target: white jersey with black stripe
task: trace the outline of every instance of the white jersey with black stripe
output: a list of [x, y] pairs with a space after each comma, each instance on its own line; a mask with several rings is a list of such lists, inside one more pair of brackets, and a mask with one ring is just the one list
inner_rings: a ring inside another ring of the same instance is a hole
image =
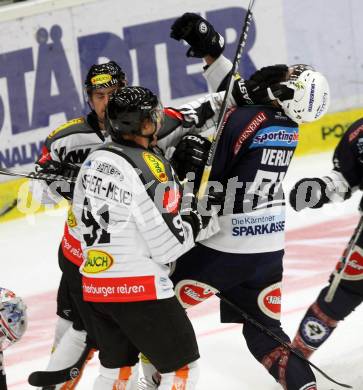
[[[152, 199], [148, 190], [148, 183], [142, 181], [137, 171], [127, 158], [103, 148], [91, 154], [83, 165], [79, 174], [74, 192], [73, 209], [77, 222], [84, 256], [84, 260], [80, 268], [83, 278], [84, 299], [91, 301], [113, 302], [146, 300], [167, 298], [174, 295], [172, 284], [168, 276], [169, 270], [168, 263], [173, 262], [194, 245], [192, 230], [189, 224], [182, 221], [176, 206], [169, 208], [162, 198], [165, 212], [173, 212], [172, 221], [174, 229], [169, 226], [154, 201], [157, 195]], [[172, 188], [177, 184], [169, 177], [168, 185]]]

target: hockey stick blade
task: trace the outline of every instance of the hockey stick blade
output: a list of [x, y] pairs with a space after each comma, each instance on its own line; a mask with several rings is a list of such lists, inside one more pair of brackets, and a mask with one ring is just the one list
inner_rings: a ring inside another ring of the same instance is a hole
[[226, 303], [230, 306], [243, 317], [243, 319], [247, 321], [259, 329], [264, 333], [271, 337], [280, 344], [287, 349], [294, 355], [312, 367], [328, 380], [335, 384], [344, 388], [352, 389], [352, 386], [336, 381], [324, 372], [318, 367], [310, 361], [303, 356], [299, 351], [293, 348], [273, 332], [266, 327], [250, 316], [243, 310], [237, 305], [225, 297], [220, 293], [216, 293], [216, 296], [222, 301]]
[[61, 370], [55, 371], [36, 371], [30, 374], [28, 378], [28, 383], [33, 386], [38, 387], [42, 387], [55, 385], [67, 382], [68, 381], [76, 379], [80, 374], [80, 372], [92, 348], [91, 346], [87, 345], [85, 349], [77, 362], [71, 366], [67, 368]]

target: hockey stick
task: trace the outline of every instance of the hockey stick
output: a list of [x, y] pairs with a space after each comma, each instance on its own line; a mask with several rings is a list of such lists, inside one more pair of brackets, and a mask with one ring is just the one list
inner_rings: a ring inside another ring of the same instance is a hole
[[[193, 284], [193, 286], [201, 288], [205, 291], [212, 293], [207, 295], [209, 297], [214, 294], [222, 301], [232, 307], [235, 311], [241, 315], [243, 319], [258, 328], [262, 333], [266, 334], [292, 353], [294, 355], [315, 369], [328, 380], [342, 387], [347, 388], [352, 388], [350, 385], [344, 384], [336, 381], [329, 376], [314, 364], [305, 358], [299, 351], [292, 348], [287, 342], [282, 339], [272, 331], [263, 325], [248, 314], [244, 310], [224, 296], [222, 293], [215, 288], [205, 283], [194, 280], [188, 279], [187, 282]], [[192, 305], [186, 304], [179, 296], [178, 283], [175, 288], [175, 292], [182, 305], [186, 309]]]
[[4, 366], [4, 358], [3, 351], [0, 351], [0, 390], [6, 390], [8, 389], [6, 380], [6, 376]]
[[29, 384], [36, 387], [43, 387], [55, 385], [67, 382], [71, 380], [75, 380], [80, 374], [82, 368], [87, 359], [90, 352], [93, 348], [88, 343], [85, 349], [77, 362], [67, 368], [61, 370], [55, 371], [36, 371], [31, 373], [28, 379]]
[[355, 246], [358, 239], [362, 233], [363, 229], [363, 196], [360, 202], [359, 209], [361, 216], [360, 220], [353, 234], [350, 239], [350, 240], [341, 257], [340, 262], [340, 268], [335, 271], [333, 278], [331, 282], [328, 290], [324, 299], [327, 302], [332, 302], [333, 299], [338, 286], [343, 276], [346, 269], [349, 264], [349, 260], [353, 252]]
[[16, 207], [18, 203], [18, 199], [14, 199], [12, 202], [6, 205], [1, 209], [0, 210], [0, 217], [2, 217], [12, 210]]
[[352, 388], [352, 386], [345, 384], [339, 382], [333, 379], [324, 372], [318, 367], [310, 361], [303, 356], [298, 350], [294, 349], [286, 342], [278, 336], [273, 332], [249, 315], [237, 305], [235, 304], [225, 297], [219, 292], [215, 294], [221, 301], [226, 303], [242, 316], [242, 318], [258, 328], [261, 332], [266, 334], [272, 338], [288, 350], [294, 355], [312, 367], [328, 380], [335, 384], [345, 388]]
[[73, 177], [72, 178], [56, 174], [50, 173], [34, 172], [26, 173], [28, 172], [23, 172], [15, 171], [5, 168], [1, 168], [0, 171], [0, 175], [3, 175], [17, 177], [22, 177], [31, 179], [42, 180], [51, 182], [60, 181], [65, 181], [69, 183], [75, 183], [76, 179], [77, 178]]
[[239, 40], [235, 56], [232, 65], [232, 69], [229, 76], [226, 89], [218, 119], [216, 131], [213, 136], [212, 144], [210, 148], [207, 161], [205, 165], [198, 193], [198, 200], [202, 199], [206, 192], [214, 158], [220, 138], [222, 134], [225, 124], [225, 120], [224, 120], [227, 109], [227, 102], [232, 92], [234, 81], [237, 74], [242, 54], [247, 41], [248, 33], [252, 17], [252, 9], [256, 0], [250, 0], [250, 1], [245, 18], [243, 28]]

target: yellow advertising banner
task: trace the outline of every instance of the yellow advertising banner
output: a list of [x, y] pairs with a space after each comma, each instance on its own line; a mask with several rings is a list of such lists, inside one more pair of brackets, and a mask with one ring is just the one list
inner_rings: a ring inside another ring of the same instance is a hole
[[321, 119], [315, 122], [301, 125], [300, 129], [298, 146], [295, 155], [304, 155], [312, 153], [326, 152], [334, 148], [350, 125], [355, 121], [363, 116], [363, 108], [346, 111], [327, 114]]

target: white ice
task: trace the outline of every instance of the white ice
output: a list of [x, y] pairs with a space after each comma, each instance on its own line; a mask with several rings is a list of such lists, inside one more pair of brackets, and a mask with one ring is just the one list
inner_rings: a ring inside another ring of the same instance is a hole
[[[29, 328], [23, 340], [5, 352], [6, 368], [9, 388], [13, 390], [31, 389], [25, 380], [31, 371], [43, 369], [46, 365], [52, 340], [55, 320], [55, 297], [60, 275], [57, 263], [57, 251], [63, 228], [64, 212], [40, 214], [31, 218], [0, 224], [1, 271], [0, 286], [9, 288], [24, 298], [28, 305], [30, 319]], [[359, 193], [350, 200], [341, 204], [327, 205], [321, 210], [306, 210], [298, 214], [289, 208], [287, 217], [288, 245], [292, 246], [300, 243], [299, 256], [286, 256], [286, 272], [284, 281], [282, 322], [285, 330], [292, 337], [307, 307], [314, 301], [348, 240], [358, 216], [357, 207]], [[213, 298], [192, 310], [191, 316], [198, 338], [201, 355], [201, 375], [198, 390], [276, 390], [280, 388], [257, 361], [251, 356], [242, 337], [239, 325], [219, 323], [217, 299]], [[323, 347], [313, 356], [312, 361], [335, 379], [353, 386], [355, 390], [363, 390], [363, 341], [360, 336], [363, 320], [363, 306], [359, 308], [343, 322]], [[328, 173], [331, 168], [331, 152], [307, 157], [294, 158], [286, 179], [285, 187], [287, 191], [295, 181], [304, 176], [312, 177]], [[78, 388], [83, 390], [92, 388], [92, 383], [98, 371], [97, 357], [87, 368]], [[340, 389], [337, 385], [332, 384], [317, 373], [319, 389], [323, 390]], [[338, 229], [338, 236], [317, 238], [316, 233], [332, 227]], [[303, 239], [294, 237], [295, 231], [310, 226]], [[304, 254], [304, 250], [314, 254], [313, 259]]]

